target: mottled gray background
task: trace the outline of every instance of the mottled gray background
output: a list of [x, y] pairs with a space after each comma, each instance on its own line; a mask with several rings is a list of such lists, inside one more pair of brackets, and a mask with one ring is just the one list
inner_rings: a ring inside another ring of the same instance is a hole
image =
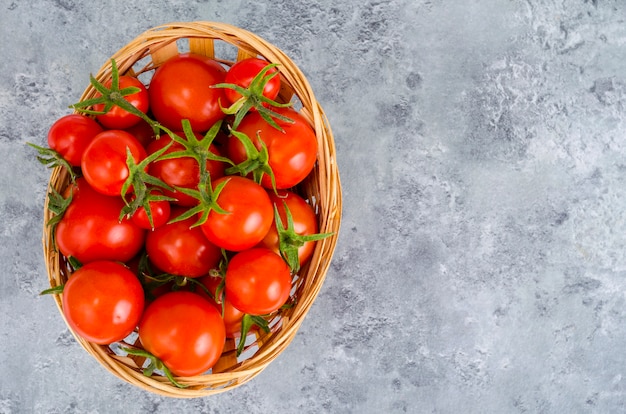
[[[392, 0], [302, 1], [274, 0], [152, 1], [0, 0], [0, 137], [2, 189], [0, 193], [0, 413], [526, 413], [617, 413], [626, 411], [626, 144], [626, 2], [619, 0]], [[72, 339], [51, 298], [37, 296], [47, 283], [40, 244], [43, 199], [49, 172], [37, 164], [27, 141], [44, 144], [48, 127], [79, 97], [89, 78], [115, 51], [147, 28], [172, 21], [219, 20], [254, 31], [287, 52], [305, 72], [329, 118], [335, 134], [344, 195], [343, 228], [326, 284], [292, 345], [255, 380], [226, 394], [195, 400], [176, 400], [159, 397], [132, 387], [108, 373]]]

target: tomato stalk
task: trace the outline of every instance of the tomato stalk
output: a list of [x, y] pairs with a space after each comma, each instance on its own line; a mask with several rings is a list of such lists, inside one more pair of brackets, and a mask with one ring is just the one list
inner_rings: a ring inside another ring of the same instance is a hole
[[230, 133], [239, 140], [245, 148], [247, 159], [239, 164], [233, 166], [226, 169], [225, 173], [228, 175], [238, 174], [245, 177], [252, 172], [254, 182], [260, 184], [264, 173], [270, 177], [273, 189], [276, 191], [275, 177], [272, 169], [269, 164], [269, 154], [267, 146], [261, 138], [257, 136], [257, 141], [261, 146], [260, 151], [245, 133], [240, 132], [233, 129]]
[[269, 323], [264, 317], [260, 315], [256, 315], [244, 314], [242, 318], [241, 327], [241, 332], [239, 340], [237, 346], [237, 350], [236, 355], [239, 356], [243, 351], [245, 346], [246, 338], [250, 330], [254, 326], [256, 326], [263, 330], [266, 334], [270, 332]]
[[37, 156], [37, 160], [42, 164], [50, 168], [61, 167], [65, 168], [70, 175], [71, 182], [75, 182], [77, 176], [71, 164], [66, 160], [63, 157], [60, 153], [50, 148], [42, 147], [32, 143], [27, 142], [27, 144], [38, 151], [39, 155]]
[[40, 292], [40, 295], [57, 294], [62, 294], [65, 286], [66, 285], [62, 284], [48, 289], [46, 289]]
[[213, 189], [210, 178], [210, 174], [205, 169], [204, 174], [201, 175], [197, 190], [188, 188], [176, 187], [177, 191], [195, 198], [199, 201], [196, 207], [191, 208], [168, 222], [173, 223], [185, 220], [194, 216], [200, 216], [196, 222], [190, 227], [196, 227], [206, 222], [211, 211], [214, 211], [220, 214], [231, 214], [218, 205], [217, 199], [229, 180], [224, 180]]
[[218, 156], [209, 149], [211, 145], [217, 136], [221, 129], [222, 124], [221, 120], [217, 121], [207, 132], [201, 140], [197, 138], [193, 131], [189, 120], [183, 119], [182, 124], [185, 139], [173, 133], [168, 132], [171, 139], [184, 147], [184, 149], [166, 154], [159, 158], [158, 161], [187, 157], [191, 157], [197, 161], [200, 171], [200, 177], [204, 176], [207, 172], [206, 164], [209, 160], [233, 164], [231, 160], [225, 157]]
[[274, 218], [279, 240], [279, 250], [282, 256], [289, 266], [293, 274], [300, 270], [300, 262], [298, 254], [298, 249], [308, 242], [321, 240], [332, 235], [334, 233], [320, 233], [305, 235], [299, 234], [295, 231], [293, 217], [288, 207], [286, 202], [282, 201], [287, 221], [286, 226], [283, 223], [276, 205], [274, 205]]
[[56, 189], [52, 188], [48, 195], [48, 209], [56, 215], [48, 221], [47, 225], [53, 228], [58, 224], [63, 217], [64, 213], [71, 203], [73, 198], [73, 193], [71, 190], [67, 198], [64, 198]]
[[[152, 187], [158, 187], [169, 190], [174, 190], [162, 180], [152, 176], [146, 172], [149, 165], [160, 157], [169, 147], [171, 143], [150, 155], [137, 164], [129, 149], [127, 147], [127, 157], [126, 162], [129, 174], [122, 187], [121, 194], [126, 206], [121, 210], [119, 219], [132, 216], [140, 207], [144, 207], [151, 225], [153, 225], [150, 201], [160, 201], [162, 200], [171, 201], [175, 199], [161, 195], [151, 194]], [[133, 191], [133, 195], [129, 201], [125, 196], [132, 186]]]
[[287, 103], [282, 104], [266, 97], [262, 94], [265, 86], [273, 77], [278, 76], [279, 71], [268, 72], [279, 65], [275, 63], [269, 64], [258, 73], [252, 80], [249, 86], [245, 88], [235, 84], [229, 83], [221, 83], [210, 86], [213, 88], [224, 88], [233, 89], [242, 96], [239, 100], [227, 108], [222, 107], [222, 111], [228, 115], [235, 115], [232, 128], [236, 129], [245, 115], [253, 108], [271, 125], [275, 128], [282, 131], [282, 129], [272, 118], [276, 118], [286, 122], [294, 122], [291, 119], [275, 112], [268, 108], [271, 106], [276, 107], [288, 107], [293, 104]]
[[[89, 99], [70, 105], [70, 108], [80, 112], [92, 115], [100, 115], [105, 114], [110, 111], [113, 106], [117, 106], [147, 122], [152, 128], [157, 138], [162, 130], [171, 135], [171, 131], [156, 121], [152, 119], [146, 114], [138, 109], [123, 97], [139, 92], [139, 88], [132, 86], [120, 89], [119, 86], [119, 71], [115, 59], [111, 59], [111, 86], [108, 88], [102, 83], [97, 80], [93, 75], [90, 75], [90, 83], [94, 89], [99, 92], [101, 96]], [[98, 104], [104, 104], [102, 111], [96, 111], [90, 108]]]
[[148, 366], [143, 369], [143, 374], [148, 377], [152, 376], [155, 370], [158, 370], [164, 373], [165, 375], [172, 384], [179, 388], [186, 388], [187, 386], [176, 381], [172, 373], [168, 367], [158, 358], [150, 353], [144, 350], [136, 348], [121, 347], [120, 349], [126, 352], [131, 355], [147, 358], [150, 361]]

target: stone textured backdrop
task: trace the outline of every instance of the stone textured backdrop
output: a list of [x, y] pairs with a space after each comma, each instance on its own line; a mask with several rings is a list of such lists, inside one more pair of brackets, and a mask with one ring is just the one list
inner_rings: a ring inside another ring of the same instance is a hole
[[[165, 1], [0, 0], [0, 150], [2, 154], [0, 204], [0, 413], [405, 413], [613, 413], [626, 411], [626, 146], [626, 3], [618, 0], [477, 0], [465, 1], [387, 0], [309, 1], [263, 0]], [[329, 118], [335, 135], [344, 194], [343, 229], [325, 286], [291, 346], [256, 379], [224, 395], [184, 401], [163, 398], [133, 388], [109, 374], [72, 339], [51, 298], [37, 296], [47, 283], [41, 251], [42, 209], [48, 172], [38, 164], [26, 142], [44, 143], [48, 127], [79, 97], [89, 78], [116, 50], [146, 29], [169, 21], [220, 20], [255, 32], [284, 50], [304, 70]]]

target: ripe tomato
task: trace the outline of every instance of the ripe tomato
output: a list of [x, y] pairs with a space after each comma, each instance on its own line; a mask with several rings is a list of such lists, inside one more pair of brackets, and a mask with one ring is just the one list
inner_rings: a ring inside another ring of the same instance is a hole
[[206, 300], [193, 292], [177, 291], [164, 294], [156, 299], [147, 306], [139, 324], [139, 337], [144, 349], [157, 357], [166, 365], [175, 376], [192, 376], [202, 374], [213, 366], [221, 356], [225, 343], [225, 335], [224, 324], [218, 311]]
[[220, 107], [220, 99], [224, 102], [224, 91], [219, 88], [211, 88], [211, 86], [224, 81], [226, 71], [218, 62], [203, 56], [192, 54], [181, 54], [169, 59], [156, 70], [149, 86], [149, 95], [152, 112], [157, 121], [172, 130], [180, 130], [182, 119], [188, 119], [194, 131], [206, 131], [219, 120], [225, 117]]
[[[318, 233], [318, 221], [312, 206], [303, 198], [295, 193], [285, 190], [278, 190], [276, 194], [272, 191], [268, 191], [271, 200], [278, 210], [284, 229], [287, 229], [287, 217], [285, 207], [285, 202], [291, 214], [293, 222], [293, 230], [299, 235], [310, 235]], [[271, 227], [268, 233], [259, 245], [267, 247], [276, 253], [280, 255], [279, 242], [279, 237], [275, 222]], [[315, 241], [308, 241], [298, 248], [298, 258], [301, 265], [311, 258], [315, 245]]]
[[49, 130], [48, 135], [48, 146], [59, 153], [71, 166], [80, 166], [83, 153], [94, 137], [104, 130], [94, 119], [83, 115], [75, 114], [71, 114], [62, 117], [55, 121]]
[[138, 123], [129, 128], [125, 128], [124, 130], [132, 134], [142, 145], [145, 149], [155, 138], [155, 134], [153, 129], [151, 125], [144, 120], [140, 120]]
[[[149, 174], [161, 180], [172, 187], [178, 187], [196, 189], [198, 186], [200, 178], [200, 171], [198, 163], [194, 158], [188, 157], [180, 157], [171, 159], [162, 160], [151, 163], [147, 170]], [[163, 193], [168, 196], [176, 199], [173, 204], [184, 206], [193, 206], [197, 204], [198, 200], [191, 196], [182, 193], [176, 190], [172, 191], [164, 189]], [[208, 160], [206, 164], [207, 169], [212, 179], [216, 179], [224, 175], [225, 166], [223, 162], [212, 160]], [[149, 144], [147, 148], [148, 154], [152, 154], [170, 144], [172, 140], [169, 136], [165, 135]], [[173, 141], [170, 147], [166, 150], [165, 154], [183, 150], [183, 145]], [[214, 154], [218, 156], [222, 155], [219, 150], [215, 145], [211, 144], [209, 150]], [[176, 134], [184, 138], [184, 133], [180, 132]], [[196, 134], [199, 139], [203, 136]]]
[[[199, 227], [191, 227], [195, 221], [195, 217], [184, 220], [163, 225], [148, 233], [146, 240], [146, 249], [150, 262], [160, 270], [171, 274], [189, 277], [199, 277], [206, 274], [219, 263], [221, 256], [221, 250], [206, 238]], [[172, 217], [178, 216], [182, 211], [178, 209], [172, 211]]]
[[[109, 129], [124, 129], [129, 128], [140, 122], [141, 118], [119, 107], [114, 105], [106, 114], [96, 115], [96, 119], [105, 127]], [[119, 88], [122, 89], [128, 87], [135, 87], [139, 88], [139, 92], [124, 96], [125, 100], [130, 103], [140, 111], [146, 113], [149, 108], [149, 97], [147, 89], [137, 78], [129, 76], [123, 75], [119, 77]], [[96, 111], [102, 111], [104, 108], [104, 104], [96, 104], [92, 109]], [[111, 87], [112, 81], [110, 80], [104, 84], [107, 88]]]
[[105, 261], [96, 261], [87, 264], [75, 271], [70, 277], [63, 290], [62, 301], [63, 313], [70, 327], [80, 336], [90, 342], [101, 344], [109, 344], [123, 339], [135, 329], [140, 319], [144, 309], [144, 292], [138, 279], [132, 271], [117, 262]]
[[[269, 155], [269, 164], [274, 174], [277, 189], [288, 189], [300, 183], [309, 173], [313, 169], [317, 156], [317, 140], [313, 130], [304, 118], [295, 110], [288, 108], [273, 108], [275, 112], [294, 120], [294, 124], [276, 119], [277, 124], [283, 128], [283, 133], [270, 125], [256, 112], [248, 113], [241, 122], [237, 130], [247, 135], [260, 151], [261, 144], [257, 136], [266, 144]], [[227, 148], [227, 154], [232, 161], [237, 164], [245, 161], [247, 157], [245, 148], [239, 139], [233, 135], [229, 137]], [[265, 173], [261, 183], [265, 188], [272, 188], [271, 178]]]
[[[131, 217], [131, 220], [138, 226], [144, 229], [151, 230], [166, 224], [169, 219], [171, 212], [170, 202], [166, 200], [150, 200], [149, 205], [152, 219], [152, 223], [144, 207], [139, 207]], [[156, 194], [160, 194], [160, 191], [152, 191]]]
[[230, 261], [226, 271], [225, 280], [225, 289], [226, 297], [236, 308], [245, 313], [253, 315], [265, 315], [275, 311], [285, 304], [289, 297], [291, 288], [291, 278], [290, 269], [282, 257], [266, 248], [253, 248], [235, 254]]
[[[229, 338], [233, 338], [240, 335], [242, 320], [244, 313], [234, 307], [230, 301], [226, 298], [223, 289], [220, 295], [215, 299], [206, 294], [202, 289], [198, 289], [197, 292], [211, 303], [221, 314], [224, 321], [226, 337]], [[222, 278], [218, 276], [207, 275], [198, 279], [211, 293], [215, 298], [218, 287], [222, 281]]]
[[140, 228], [127, 219], [119, 220], [120, 213], [125, 204], [121, 198], [103, 195], [92, 188], [84, 178], [79, 178], [74, 185], [68, 187], [65, 195], [72, 194], [72, 201], [55, 229], [55, 239], [61, 253], [67, 257], [73, 256], [80, 262], [84, 264], [99, 260], [108, 260], [126, 262], [135, 256], [143, 246], [145, 238], [145, 230]]
[[[263, 59], [255, 58], [248, 58], [235, 63], [226, 73], [225, 82], [247, 88], [249, 87], [251, 82], [269, 63]], [[262, 95], [272, 100], [276, 99], [280, 90], [281, 84], [280, 77], [276, 75], [265, 84]], [[227, 88], [225, 91], [226, 98], [230, 104], [234, 103], [242, 97], [239, 93], [232, 89]], [[277, 69], [273, 68], [266, 73], [266, 76], [279, 71]]]
[[229, 213], [225, 214], [212, 210], [209, 214], [207, 219], [200, 227], [207, 238], [216, 245], [227, 250], [236, 251], [247, 249], [256, 245], [263, 239], [269, 230], [273, 220], [273, 208], [268, 195], [264, 188], [247, 178], [238, 176], [225, 176], [212, 182], [213, 189], [226, 180], [225, 185], [217, 198], [217, 204]]
[[129, 174], [127, 163], [127, 148], [131, 153], [136, 164], [142, 161], [146, 156], [145, 150], [138, 140], [130, 133], [120, 130], [107, 130], [97, 135], [85, 150], [81, 163], [81, 168], [85, 178], [93, 188], [105, 195], [120, 195], [123, 185]]

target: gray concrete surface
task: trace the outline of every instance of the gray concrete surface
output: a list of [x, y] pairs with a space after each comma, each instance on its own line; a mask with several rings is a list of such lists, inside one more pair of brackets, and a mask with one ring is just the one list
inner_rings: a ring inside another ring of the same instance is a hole
[[[173, 0], [91, 2], [76, 0], [0, 0], [0, 176], [0, 345], [0, 413], [617, 413], [626, 411], [626, 145], [626, 2], [604, 0], [430, 0], [199, 1]], [[255, 380], [227, 394], [193, 400], [172, 400], [137, 390], [109, 374], [72, 339], [51, 299], [37, 295], [47, 284], [40, 243], [43, 199], [49, 172], [39, 166], [25, 142], [43, 143], [49, 126], [80, 96], [89, 75], [125, 43], [149, 27], [172, 21], [219, 20], [254, 31], [287, 52], [308, 76], [335, 132], [344, 196], [343, 228], [326, 284], [292, 345]]]

